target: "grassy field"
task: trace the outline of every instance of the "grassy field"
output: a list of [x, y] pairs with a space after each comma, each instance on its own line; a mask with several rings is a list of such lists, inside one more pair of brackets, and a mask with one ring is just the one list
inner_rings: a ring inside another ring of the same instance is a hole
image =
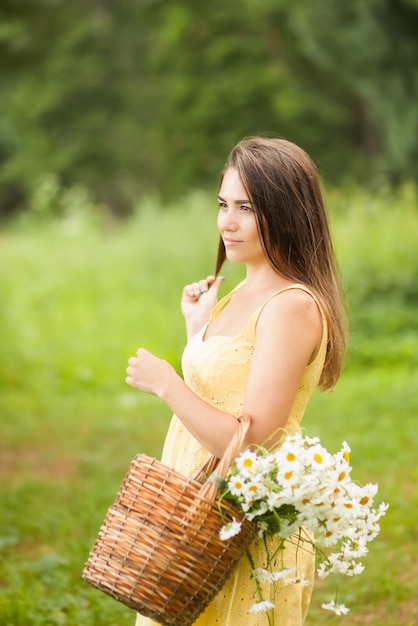
[[[156, 211], [152, 204], [144, 205], [128, 223], [116, 224], [106, 216], [96, 217], [76, 206], [60, 219], [21, 221], [0, 232], [0, 625], [5, 626], [126, 626], [134, 622], [133, 612], [82, 582], [81, 570], [106, 511], [133, 456], [139, 452], [159, 456], [170, 413], [158, 400], [133, 391], [123, 383], [127, 358], [141, 345], [170, 360], [178, 368], [185, 338], [178, 300], [183, 284], [212, 272], [217, 240], [214, 224], [217, 206], [198, 193], [177, 206]], [[418, 393], [417, 250], [418, 219], [416, 190], [407, 187], [397, 195], [373, 197], [360, 191], [328, 193], [335, 243], [349, 299], [351, 328], [351, 349], [345, 373], [333, 394], [315, 394], [303, 421], [308, 435], [319, 435], [329, 450], [336, 450], [344, 439], [352, 446], [353, 475], [361, 482], [379, 482], [378, 500], [391, 504], [378, 539], [372, 544], [363, 575], [343, 583], [340, 600], [352, 607], [348, 617], [336, 618], [317, 608], [332, 595], [333, 589], [318, 583], [307, 626], [330, 625], [412, 626], [418, 623], [416, 580], [418, 573], [418, 467], [416, 462]], [[243, 275], [240, 268], [226, 267], [224, 293]]]

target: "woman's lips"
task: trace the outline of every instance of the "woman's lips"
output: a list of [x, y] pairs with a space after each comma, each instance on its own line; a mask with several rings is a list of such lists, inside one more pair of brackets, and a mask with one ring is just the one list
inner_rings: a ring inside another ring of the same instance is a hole
[[230, 247], [232, 247], [240, 244], [243, 242], [240, 240], [235, 240], [227, 238], [223, 238], [224, 245]]

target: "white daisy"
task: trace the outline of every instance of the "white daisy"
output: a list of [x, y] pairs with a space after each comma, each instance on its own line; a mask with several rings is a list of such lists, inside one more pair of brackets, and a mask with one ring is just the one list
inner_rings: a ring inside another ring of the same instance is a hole
[[224, 541], [229, 539], [233, 537], [239, 533], [241, 529], [241, 523], [234, 519], [230, 522], [223, 526], [219, 532], [220, 539]]
[[259, 462], [258, 457], [256, 453], [250, 450], [246, 450], [237, 457], [235, 463], [237, 468], [243, 477], [250, 477], [254, 475], [258, 470], [259, 466]]
[[324, 603], [320, 606], [325, 609], [333, 612], [337, 615], [344, 615], [348, 613], [349, 612], [349, 608], [342, 604], [337, 604], [333, 601], [328, 602], [330, 603]]
[[275, 605], [270, 601], [266, 600], [263, 600], [252, 605], [248, 611], [248, 613], [254, 613], [265, 612], [269, 610], [269, 609], [273, 609]]

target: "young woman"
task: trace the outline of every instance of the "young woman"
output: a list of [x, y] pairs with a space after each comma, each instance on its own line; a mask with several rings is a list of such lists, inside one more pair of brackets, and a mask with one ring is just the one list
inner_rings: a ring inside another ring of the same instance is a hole
[[[188, 476], [196, 475], [210, 455], [222, 456], [237, 426], [237, 418], [245, 412], [252, 420], [244, 444], [279, 445], [283, 431], [297, 431], [309, 398], [317, 385], [323, 390], [332, 388], [340, 375], [345, 348], [345, 317], [324, 204], [315, 167], [305, 151], [288, 141], [255, 137], [241, 141], [232, 151], [222, 174], [219, 196], [218, 226], [220, 237], [216, 274], [186, 286], [182, 295], [182, 311], [185, 318], [188, 340], [183, 356], [183, 380], [169, 363], [142, 349], [129, 360], [126, 383], [142, 391], [159, 396], [174, 412], [164, 446], [162, 461]], [[264, 614], [247, 614], [254, 601], [254, 585], [247, 557], [245, 555], [225, 586], [196, 622], [196, 626], [262, 626], [268, 622]], [[284, 567], [297, 567], [297, 577], [302, 583], [287, 586], [278, 581], [275, 597], [275, 626], [300, 626], [306, 617], [314, 578], [314, 558], [308, 545], [299, 549], [289, 540], [281, 556]], [[225, 260], [246, 265], [246, 279], [217, 304], [217, 294], [222, 280], [218, 274]], [[137, 626], [153, 624], [149, 619], [138, 615]]]

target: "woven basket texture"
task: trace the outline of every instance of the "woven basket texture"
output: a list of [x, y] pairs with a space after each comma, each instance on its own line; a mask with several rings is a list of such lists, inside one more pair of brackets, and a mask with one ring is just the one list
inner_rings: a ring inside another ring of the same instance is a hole
[[[153, 458], [139, 454], [133, 461], [113, 504], [109, 509], [83, 571], [85, 581], [138, 612], [165, 626], [188, 626], [192, 624], [222, 587], [255, 535], [255, 527], [250, 521], [243, 521], [241, 532], [230, 540], [222, 541], [219, 537], [220, 528], [233, 518], [242, 522], [242, 514], [231, 504], [222, 501], [221, 512], [216, 498], [218, 490], [214, 483], [187, 478]], [[248, 421], [243, 420], [243, 424], [217, 468], [217, 474], [224, 476], [248, 427]]]

